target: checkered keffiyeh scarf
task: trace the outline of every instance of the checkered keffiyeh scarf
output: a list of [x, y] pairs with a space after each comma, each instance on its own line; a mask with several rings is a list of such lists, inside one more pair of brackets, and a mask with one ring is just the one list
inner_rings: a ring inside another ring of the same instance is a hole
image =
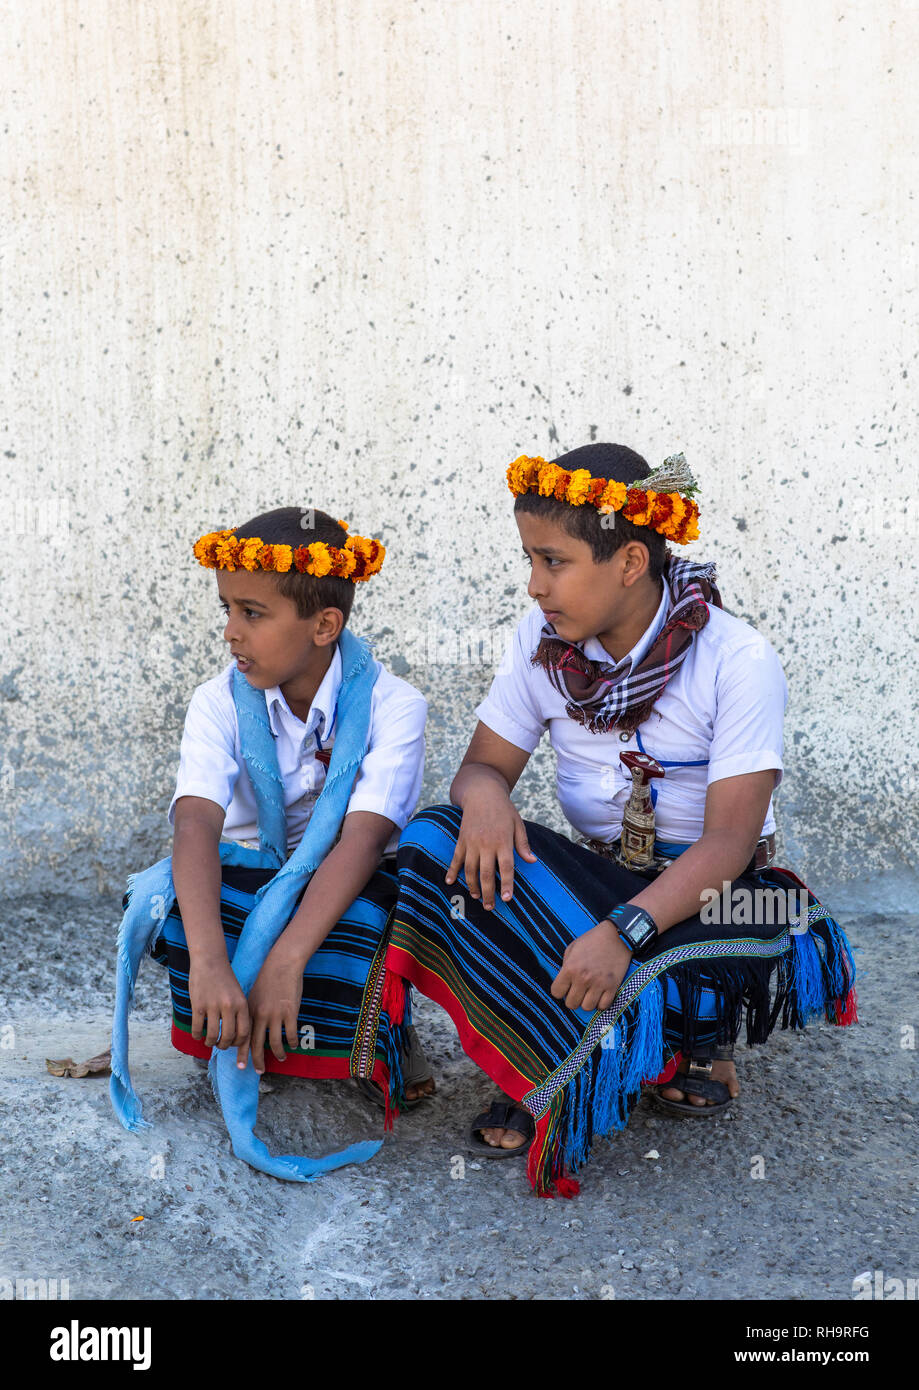
[[686, 659], [695, 635], [709, 620], [709, 603], [723, 607], [715, 581], [715, 565], [680, 560], [670, 555], [663, 571], [672, 599], [662, 631], [633, 671], [630, 655], [617, 664], [593, 661], [585, 656], [582, 648], [559, 637], [551, 623], [543, 625], [541, 639], [531, 661], [545, 669], [553, 685], [566, 699], [566, 714], [595, 733], [605, 733], [617, 728], [629, 736], [650, 714], [655, 701]]

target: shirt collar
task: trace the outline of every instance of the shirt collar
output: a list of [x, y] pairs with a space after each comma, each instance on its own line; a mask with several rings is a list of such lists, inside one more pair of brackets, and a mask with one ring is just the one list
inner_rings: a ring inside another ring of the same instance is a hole
[[[632, 662], [628, 670], [634, 670], [647, 653], [663, 627], [672, 601], [666, 578], [662, 577], [663, 593], [656, 613], [651, 623], [630, 651], [616, 666], [621, 665], [630, 658]], [[595, 661], [612, 664], [612, 657], [603, 646], [598, 637], [592, 636], [583, 643], [584, 655]]]
[[[305, 724], [305, 739], [317, 732], [324, 742], [330, 734], [342, 678], [342, 664], [339, 646], [336, 644], [334, 655], [312, 702]], [[296, 718], [290, 710], [279, 686], [266, 689], [265, 695], [271, 729], [276, 739], [280, 731], [281, 722], [285, 715], [292, 720]]]

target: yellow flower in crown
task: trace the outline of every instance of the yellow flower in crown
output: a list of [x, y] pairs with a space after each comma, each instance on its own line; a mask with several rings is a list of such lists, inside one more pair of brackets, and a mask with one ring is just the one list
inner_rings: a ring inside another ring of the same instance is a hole
[[541, 496], [554, 496], [559, 481], [564, 475], [564, 470], [554, 464], [547, 464], [540, 469], [538, 476], [538, 490]]
[[236, 559], [238, 542], [232, 532], [225, 531], [218, 534], [215, 549], [215, 560], [217, 567], [226, 569], [230, 571], [236, 571]]
[[593, 479], [589, 469], [580, 469], [572, 472], [567, 490], [566, 499], [571, 505], [583, 505], [587, 498]]
[[533, 458], [523, 455], [510, 465], [507, 471], [508, 483], [512, 492], [517, 496], [530, 489], [537, 480], [540, 466], [547, 466], [545, 460], [539, 457]]
[[201, 537], [195, 544], [193, 548], [195, 557], [201, 565], [213, 568], [216, 564], [216, 552], [218, 543], [222, 537], [233, 534], [231, 532], [211, 532]]
[[624, 484], [612, 480], [607, 482], [598, 505], [598, 510], [602, 513], [608, 514], [614, 511], [619, 511], [625, 503], [627, 489]]
[[629, 489], [627, 504], [622, 509], [623, 516], [637, 526], [649, 526], [654, 503], [657, 496], [656, 492], [637, 489]]
[[252, 572], [259, 568], [259, 555], [264, 546], [260, 538], [250, 538], [239, 542], [237, 550], [237, 563], [245, 570]]
[[332, 562], [328, 547], [324, 543], [314, 542], [307, 547], [312, 563], [309, 571], [316, 577], [324, 577], [332, 571]]

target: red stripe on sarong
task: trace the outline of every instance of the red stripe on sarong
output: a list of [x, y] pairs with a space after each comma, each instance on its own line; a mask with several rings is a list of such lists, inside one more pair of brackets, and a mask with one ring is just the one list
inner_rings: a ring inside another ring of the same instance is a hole
[[387, 955], [387, 967], [414, 985], [425, 995], [445, 1009], [456, 1027], [464, 1052], [511, 1098], [518, 1101], [538, 1083], [526, 1077], [491, 1043], [474, 1028], [460, 1002], [441, 977], [428, 970], [415, 959], [400, 948], [391, 945]]
[[[300, 1053], [288, 1053], [284, 1062], [279, 1062], [266, 1046], [264, 1056], [266, 1072], [298, 1076], [315, 1079], [348, 1079], [351, 1075], [348, 1057], [332, 1057], [310, 1056]], [[210, 1058], [212, 1049], [182, 1030], [173, 1021], [171, 1035], [172, 1045], [182, 1053], [206, 1060]], [[389, 1069], [382, 1060], [376, 1058], [371, 1078], [384, 1088], [384, 1094], [389, 1092]]]

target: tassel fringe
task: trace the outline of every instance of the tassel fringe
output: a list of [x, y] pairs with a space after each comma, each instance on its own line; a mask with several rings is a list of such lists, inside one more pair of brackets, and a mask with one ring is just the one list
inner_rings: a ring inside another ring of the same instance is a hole
[[381, 1005], [383, 1012], [387, 1013], [393, 1025], [400, 1025], [405, 1021], [407, 985], [404, 979], [389, 968], [386, 968]]
[[[802, 1029], [810, 1019], [821, 1016], [841, 1027], [858, 1021], [854, 962], [847, 936], [831, 917], [813, 919], [806, 933], [792, 934], [790, 950], [780, 957], [725, 958], [675, 966], [666, 976], [679, 990], [683, 1028], [680, 1051], [686, 1057], [702, 1044], [735, 1042], [745, 1026], [747, 1045], [765, 1043], [780, 1017], [782, 1028]], [[589, 1159], [594, 1140], [624, 1128], [639, 1097], [642, 1082], [664, 1072], [665, 1060], [673, 1062], [670, 1046], [665, 1046], [664, 977], [649, 983], [566, 1085], [553, 1109], [546, 1137], [537, 1154], [535, 1143], [528, 1175], [539, 1196], [574, 1195], [568, 1174], [577, 1172]], [[713, 991], [716, 1009], [714, 1018], [699, 1018], [703, 990]], [[811, 908], [821, 906], [811, 894]]]
[[658, 1074], [664, 1067], [663, 1019], [664, 993], [660, 979], [646, 986], [565, 1087], [557, 1116], [553, 1116], [541, 1161], [534, 1162], [530, 1177], [539, 1195], [572, 1197], [580, 1188], [570, 1176], [588, 1161], [595, 1139], [624, 1128], [640, 1096], [641, 1083], [648, 1077]]

